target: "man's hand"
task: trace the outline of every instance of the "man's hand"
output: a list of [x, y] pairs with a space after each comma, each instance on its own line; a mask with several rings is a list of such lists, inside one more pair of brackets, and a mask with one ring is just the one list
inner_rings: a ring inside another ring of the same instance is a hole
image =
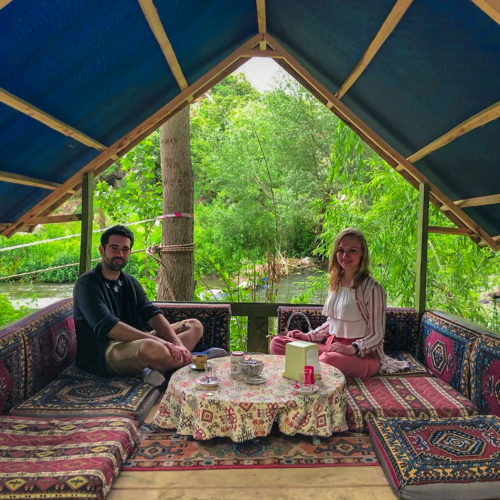
[[301, 332], [303, 331], [297, 330], [292, 330], [287, 333], [287, 335], [288, 337], [306, 341], [310, 340], [308, 334]]
[[170, 353], [175, 364], [181, 366], [186, 366], [192, 362], [192, 354], [187, 348], [183, 346], [179, 346], [167, 341], [164, 341], [166, 346]]

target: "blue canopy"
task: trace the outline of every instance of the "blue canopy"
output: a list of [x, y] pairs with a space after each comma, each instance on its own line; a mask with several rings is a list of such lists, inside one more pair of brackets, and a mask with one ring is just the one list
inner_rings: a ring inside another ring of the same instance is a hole
[[453, 221], [456, 233], [467, 234], [477, 242], [498, 250], [500, 233], [500, 10], [489, 0], [249, 0], [0, 0], [0, 232], [7, 236], [36, 224], [80, 188], [84, 171], [100, 172], [176, 112], [252, 57], [272, 57], [338, 115], [414, 186], [424, 183], [430, 187], [430, 199]]

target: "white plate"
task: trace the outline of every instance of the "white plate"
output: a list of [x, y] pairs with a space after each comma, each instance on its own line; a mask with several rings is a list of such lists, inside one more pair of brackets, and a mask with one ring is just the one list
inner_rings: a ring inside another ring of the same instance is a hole
[[309, 395], [313, 394], [317, 392], [319, 388], [318, 385], [315, 385], [311, 387], [303, 387], [295, 388], [295, 390], [298, 394], [303, 395]]
[[243, 378], [242, 381], [250, 385], [258, 385], [262, 384], [266, 382], [266, 378], [262, 376], [256, 376], [258, 377], [253, 377]]
[[206, 369], [204, 368], [197, 368], [195, 364], [196, 363], [191, 363], [189, 366], [192, 370], [197, 371], [203, 371]]
[[199, 378], [197, 381], [199, 387], [203, 389], [214, 389], [218, 387], [220, 383], [220, 380], [216, 378], [208, 381], [204, 378]]

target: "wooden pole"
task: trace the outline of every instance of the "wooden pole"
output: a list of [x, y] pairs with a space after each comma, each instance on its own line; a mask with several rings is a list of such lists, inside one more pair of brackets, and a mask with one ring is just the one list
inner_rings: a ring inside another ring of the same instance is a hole
[[94, 172], [84, 172], [82, 180], [82, 193], [81, 197], [82, 205], [81, 233], [80, 254], [80, 262], [79, 273], [80, 275], [90, 270], [91, 266], [92, 240], [93, 218], [93, 196]]
[[415, 307], [420, 317], [425, 310], [426, 302], [426, 285], [427, 263], [428, 230], [429, 212], [429, 186], [422, 183], [419, 188], [419, 202], [417, 228], [417, 244], [416, 267], [415, 300]]

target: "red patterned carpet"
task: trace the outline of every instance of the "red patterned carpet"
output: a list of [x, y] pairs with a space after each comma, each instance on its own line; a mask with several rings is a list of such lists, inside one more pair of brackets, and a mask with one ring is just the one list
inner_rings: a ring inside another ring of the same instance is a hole
[[234, 443], [226, 437], [202, 442], [166, 431], [155, 432], [150, 426], [144, 425], [141, 429], [141, 441], [121, 470], [135, 471], [144, 470], [194, 470], [217, 469], [297, 467], [317, 467], [379, 465], [367, 434], [357, 433], [341, 433], [329, 438], [322, 438], [318, 445], [314, 445], [310, 437], [290, 437], [278, 434], [242, 443]]

